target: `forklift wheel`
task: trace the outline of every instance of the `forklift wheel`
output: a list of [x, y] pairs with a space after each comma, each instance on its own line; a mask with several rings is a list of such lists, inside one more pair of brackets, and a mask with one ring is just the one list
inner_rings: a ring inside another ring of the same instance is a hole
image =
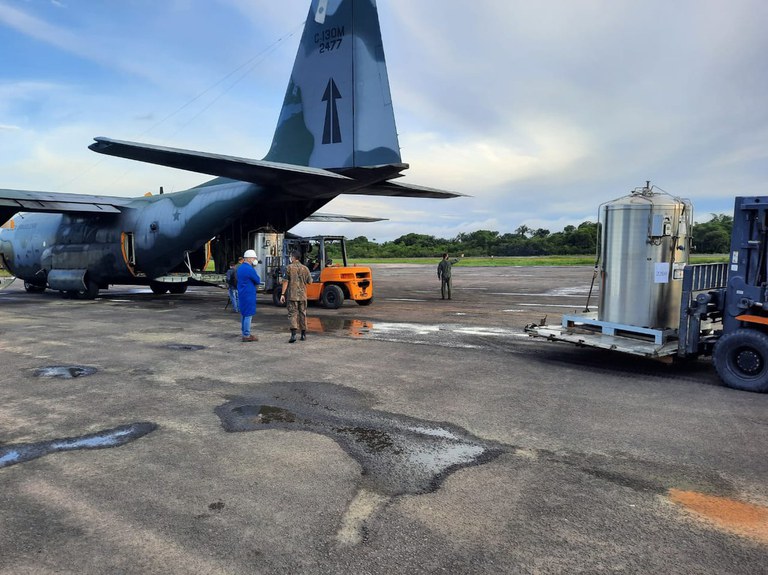
[[287, 302], [280, 303], [281, 287], [277, 287], [272, 289], [272, 296], [273, 304], [277, 307], [287, 307]]
[[723, 335], [717, 342], [713, 351], [713, 362], [719, 376], [728, 387], [741, 390], [757, 392], [768, 392], [768, 335], [760, 331], [746, 328]]
[[343, 304], [344, 298], [344, 294], [341, 288], [336, 285], [331, 284], [324, 287], [322, 293], [322, 303], [325, 308], [334, 309], [338, 309]]

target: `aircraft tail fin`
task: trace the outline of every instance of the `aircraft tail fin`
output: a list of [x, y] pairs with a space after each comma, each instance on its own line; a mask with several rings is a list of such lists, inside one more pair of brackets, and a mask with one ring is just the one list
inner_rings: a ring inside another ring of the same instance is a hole
[[312, 0], [309, 12], [271, 147], [264, 160], [320, 168], [342, 168], [400, 163], [401, 160], [376, 4], [375, 0]]

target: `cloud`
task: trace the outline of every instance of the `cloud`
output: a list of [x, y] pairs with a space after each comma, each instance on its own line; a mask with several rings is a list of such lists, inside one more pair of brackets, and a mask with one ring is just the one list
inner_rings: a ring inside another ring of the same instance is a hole
[[[768, 110], [763, 103], [768, 84], [763, 62], [768, 43], [761, 24], [768, 19], [768, 3], [755, 0], [698, 0], [630, 2], [545, 0], [536, 4], [479, 0], [471, 5], [433, 0], [392, 0], [378, 5], [403, 161], [410, 163], [406, 182], [468, 193], [474, 197], [445, 201], [360, 197], [335, 199], [324, 211], [390, 217], [381, 224], [336, 224], [351, 234], [386, 239], [414, 231], [445, 237], [496, 225], [502, 233], [523, 224], [555, 230], [595, 218], [599, 203], [622, 196], [649, 179], [675, 195], [691, 198], [700, 214], [731, 211], [734, 194], [762, 195], [768, 171]], [[85, 147], [98, 135], [249, 157], [262, 157], [269, 146], [298, 42], [299, 23], [307, 14], [307, 1], [223, 0], [203, 4], [182, 0], [166, 3], [53, 6], [43, 2], [14, 3], [0, 0], [0, 29], [25, 49], [5, 65], [0, 99], [0, 184], [41, 189], [75, 179], [70, 190], [135, 195], [164, 185], [167, 191], [202, 182], [203, 176], [97, 156]], [[254, 68], [237, 83], [216, 83], [250, 60]]]

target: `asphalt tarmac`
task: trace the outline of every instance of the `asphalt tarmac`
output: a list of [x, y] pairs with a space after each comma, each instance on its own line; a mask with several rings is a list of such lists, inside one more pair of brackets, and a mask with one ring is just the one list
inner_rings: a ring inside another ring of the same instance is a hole
[[337, 311], [311, 306], [308, 339], [289, 346], [286, 312], [261, 295], [254, 330], [259, 342], [240, 342], [239, 316], [226, 309], [225, 289], [194, 287], [182, 296], [154, 296], [148, 289], [117, 285], [93, 301], [66, 300], [55, 293], [27, 294], [18, 281], [0, 293], [0, 574], [96, 573], [147, 574], [308, 573], [312, 574], [525, 573], [768, 574], [768, 396], [723, 388], [708, 359], [672, 365], [526, 337], [522, 326], [543, 319], [556, 324], [563, 313], [585, 308], [592, 275], [591, 267], [454, 268], [454, 299], [441, 301], [435, 266], [374, 265], [375, 303], [364, 308], [348, 301]]

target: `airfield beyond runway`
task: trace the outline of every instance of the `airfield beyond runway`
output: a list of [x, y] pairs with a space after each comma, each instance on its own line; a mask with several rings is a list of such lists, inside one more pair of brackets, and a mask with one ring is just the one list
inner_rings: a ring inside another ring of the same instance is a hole
[[523, 325], [584, 308], [592, 274], [591, 267], [454, 268], [454, 300], [441, 302], [435, 266], [373, 265], [376, 302], [366, 308], [347, 301], [339, 311], [311, 307], [309, 340], [289, 346], [286, 313], [261, 295], [254, 327], [260, 342], [241, 343], [238, 316], [225, 308], [226, 290], [192, 287], [184, 296], [155, 296], [146, 288], [116, 286], [94, 301], [67, 300], [54, 293], [27, 294], [18, 281], [0, 292], [0, 574], [94, 573], [148, 574], [259, 573], [313, 574], [528, 573], [758, 574], [768, 572], [768, 397], [722, 387], [708, 360], [669, 366], [605, 352], [527, 338]]

